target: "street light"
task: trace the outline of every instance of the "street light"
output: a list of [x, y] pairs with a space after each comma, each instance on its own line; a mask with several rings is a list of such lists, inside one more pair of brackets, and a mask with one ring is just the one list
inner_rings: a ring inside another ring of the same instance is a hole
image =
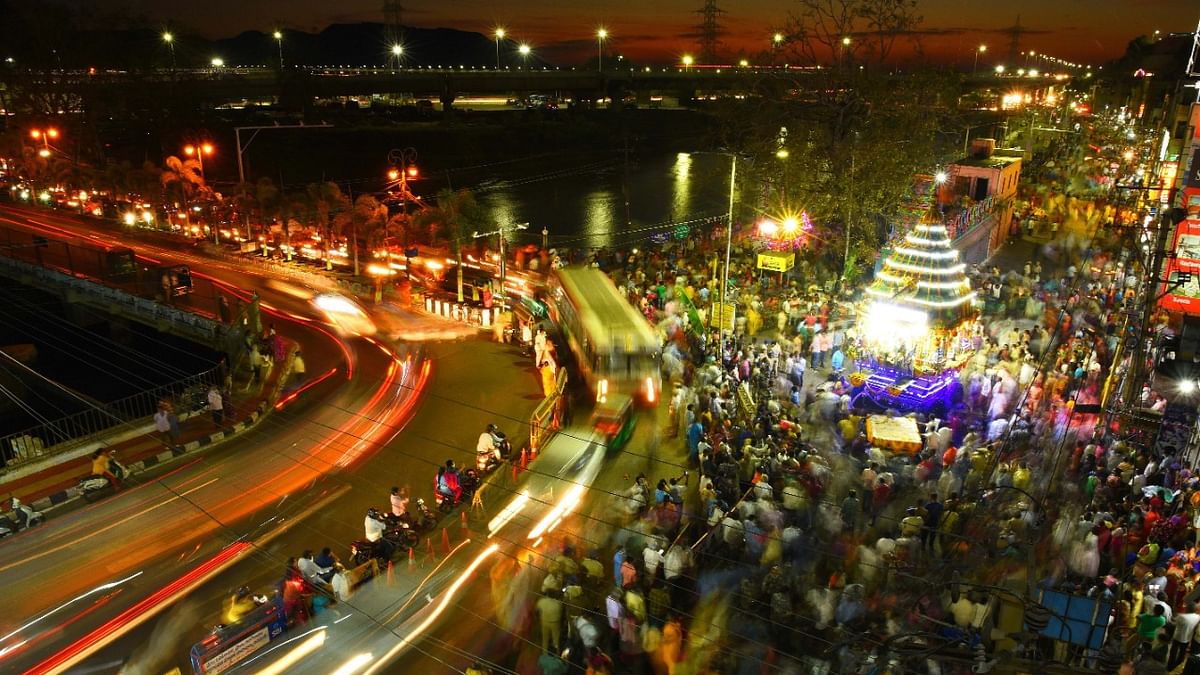
[[842, 38], [841, 42], [844, 47], [846, 47], [850, 46], [851, 42], [851, 38], [848, 36]]
[[524, 63], [527, 68], [528, 65], [528, 58], [531, 53], [531, 47], [527, 44], [523, 43], [519, 45], [518, 50], [519, 54], [523, 57]]
[[211, 66], [214, 68], [219, 68], [225, 66], [224, 60], [220, 57], [213, 57], [210, 62]]
[[396, 68], [399, 69], [400, 68], [401, 60], [404, 50], [402, 45], [397, 43], [392, 45], [390, 49], [391, 55], [395, 58], [396, 62]]
[[168, 31], [162, 33], [162, 39], [168, 46], [171, 54], [172, 64], [172, 72], [176, 71], [176, 61], [174, 45], [174, 35]]
[[273, 38], [277, 41], [278, 49], [279, 66], [281, 73], [283, 69], [282, 43], [283, 35], [281, 31], [275, 30], [273, 33]]
[[1002, 75], [1005, 71], [1005, 66], [1001, 64], [996, 66], [994, 70], [997, 75]]
[[784, 41], [785, 37], [782, 33], [776, 32], [773, 36], [773, 43], [776, 48], [782, 45], [783, 41]]
[[972, 73], [975, 74], [977, 70], [979, 55], [987, 51], [987, 45], [981, 43], [975, 51], [973, 68]]
[[505, 37], [505, 28], [499, 27], [494, 30], [494, 35], [496, 47], [496, 69], [499, 70], [500, 66], [500, 41]]
[[693, 56], [689, 55], [684, 55], [681, 60], [683, 66], [684, 66], [685, 73], [694, 62]]
[[198, 162], [200, 174], [202, 179], [205, 177], [204, 172], [203, 157], [206, 155], [210, 156], [214, 154], [215, 150], [213, 145], [208, 142], [203, 142], [198, 146], [190, 144], [183, 146], [183, 153], [190, 158], [195, 157]]
[[602, 49], [603, 42], [608, 36], [608, 32], [604, 27], [597, 30], [598, 54], [598, 70], [603, 71], [603, 53]]

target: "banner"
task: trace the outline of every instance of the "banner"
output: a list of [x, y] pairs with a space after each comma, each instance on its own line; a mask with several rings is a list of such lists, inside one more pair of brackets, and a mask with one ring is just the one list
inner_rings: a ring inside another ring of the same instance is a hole
[[732, 303], [721, 303], [717, 302], [712, 304], [709, 324], [719, 326], [721, 330], [730, 332], [734, 331], [735, 321], [736, 305]]
[[[1171, 251], [1175, 254], [1167, 259], [1165, 271], [1168, 283], [1162, 287], [1163, 292], [1169, 290], [1159, 301], [1160, 306], [1169, 311], [1175, 311], [1200, 316], [1200, 220], [1189, 217], [1179, 224]], [[1172, 288], [1180, 272], [1191, 273], [1191, 279], [1188, 283]]]
[[786, 272], [793, 268], [795, 263], [795, 253], [794, 252], [761, 252], [757, 254], [757, 269], [778, 272]]

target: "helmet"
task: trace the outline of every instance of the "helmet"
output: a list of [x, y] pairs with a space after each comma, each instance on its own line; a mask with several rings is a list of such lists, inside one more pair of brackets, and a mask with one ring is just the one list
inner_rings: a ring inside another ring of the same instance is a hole
[[374, 508], [368, 508], [367, 515], [372, 518], [379, 518], [379, 512]]
[[498, 429], [497, 425], [493, 423], [489, 423], [487, 426], [487, 431], [490, 433], [494, 433], [498, 431]]
[[418, 506], [423, 506], [425, 503], [423, 499], [424, 498], [417, 498], [416, 502]]
[[241, 586], [236, 593], [237, 598], [243, 598], [249, 596], [251, 592], [248, 586]]

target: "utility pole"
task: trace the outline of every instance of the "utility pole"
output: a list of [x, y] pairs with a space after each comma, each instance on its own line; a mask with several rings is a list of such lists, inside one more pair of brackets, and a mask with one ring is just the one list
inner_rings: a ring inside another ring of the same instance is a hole
[[484, 233], [477, 232], [473, 232], [472, 237], [476, 239], [490, 236], [499, 235], [500, 244], [500, 263], [499, 267], [500, 277], [500, 294], [505, 300], [507, 305], [506, 278], [507, 267], [506, 258], [505, 242], [508, 232], [528, 229], [529, 223], [522, 223], [505, 226], [501, 226], [496, 230]]
[[[307, 125], [302, 122], [297, 124], [285, 125], [276, 124], [272, 125], [250, 126], [235, 127], [235, 137], [239, 185], [245, 183], [245, 176], [243, 155], [260, 131], [267, 129], [325, 128], [333, 126], [324, 122], [313, 125]], [[247, 240], [251, 240], [249, 213], [244, 214]], [[244, 145], [241, 141], [240, 134], [243, 130], [254, 131]], [[282, 190], [282, 183], [280, 189]]]
[[[1142, 380], [1147, 343], [1150, 338], [1150, 322], [1159, 296], [1158, 288], [1162, 281], [1162, 265], [1167, 253], [1166, 247], [1170, 235], [1174, 230], [1176, 225], [1186, 217], [1186, 210], [1176, 207], [1162, 211], [1158, 221], [1154, 247], [1150, 254], [1150, 263], [1145, 279], [1146, 286], [1142, 296], [1144, 300], [1137, 341], [1131, 357], [1129, 376], [1125, 379], [1130, 388], [1126, 390], [1125, 401], [1130, 401], [1135, 394], [1132, 387]], [[1168, 204], [1174, 199], [1174, 189], [1171, 189]]]

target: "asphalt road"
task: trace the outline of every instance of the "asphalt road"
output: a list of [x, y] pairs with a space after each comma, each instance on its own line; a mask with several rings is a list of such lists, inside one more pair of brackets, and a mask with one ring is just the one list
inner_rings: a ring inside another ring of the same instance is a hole
[[[30, 641], [0, 657], [0, 668], [29, 669], [82, 640], [122, 625], [128, 613], [159, 612], [86, 655], [71, 672], [162, 673], [175, 666], [188, 673], [187, 652], [219, 620], [223, 601], [241, 584], [267, 593], [290, 556], [329, 545], [344, 560], [351, 540], [361, 538], [363, 513], [370, 506], [386, 508], [389, 487], [402, 484], [431, 503], [434, 468], [450, 457], [463, 466], [473, 461], [475, 439], [486, 424], [494, 421], [516, 438], [525, 438], [528, 415], [541, 399], [539, 383], [529, 361], [514, 348], [476, 337], [390, 345], [387, 336], [439, 335], [437, 328], [394, 312], [376, 313], [381, 329], [375, 340], [339, 340], [307, 318], [317, 316], [295, 282], [263, 279], [241, 264], [168, 249], [173, 242], [141, 239], [134, 247], [162, 259], [185, 263], [216, 278], [225, 290], [258, 291], [281, 333], [302, 343], [311, 376], [335, 366], [339, 372], [248, 432], [183, 465], [169, 467], [144, 486], [65, 517], [0, 548], [0, 566], [19, 574], [18, 608], [0, 636], [68, 600], [95, 591], [0, 642], [0, 649]], [[524, 539], [534, 516], [518, 519], [489, 538], [487, 523], [542, 464], [486, 493], [484, 513], [470, 513], [469, 532], [461, 528], [457, 512], [422, 540], [411, 564], [401, 556], [390, 575], [372, 584], [326, 619], [339, 619], [324, 647], [291, 672], [330, 672], [354, 655], [388, 656], [383, 672], [453, 672], [480, 658], [518, 668], [537, 656], [527, 627], [544, 556], [569, 539], [577, 546], [604, 546], [614, 532], [615, 496], [642, 470], [654, 477], [679, 474], [677, 459], [660, 454], [656, 414], [645, 412], [627, 451], [610, 457], [578, 509], [553, 533], [535, 543]], [[235, 558], [218, 574], [198, 579], [183, 597], [156, 599], [168, 588], [213, 559]], [[77, 232], [85, 228], [70, 217], [38, 212], [32, 222]], [[0, 222], [25, 221], [21, 213], [0, 208]], [[130, 242], [129, 237], [92, 233], [110, 243]], [[586, 410], [575, 421], [586, 426]]]
[[[264, 531], [259, 525], [303, 513], [315, 479], [330, 473], [354, 474], [398, 432], [431, 374], [432, 365], [421, 357], [419, 346], [395, 348], [374, 340], [339, 338], [315, 319], [319, 316], [307, 300], [247, 271], [237, 262], [220, 262], [147, 242], [134, 242], [134, 249], [165, 261], [187, 263], [219, 280], [229, 292], [258, 292], [264, 301], [264, 322], [274, 321], [280, 333], [298, 343], [305, 353], [310, 378], [335, 368], [338, 372], [300, 396], [287, 410], [267, 416], [255, 429], [199, 457], [136, 478], [135, 485], [115, 497], [49, 521], [46, 525], [6, 541], [0, 548], [0, 572], [5, 580], [7, 610], [0, 622], [0, 669], [13, 672], [34, 668], [83, 639], [97, 639], [97, 631], [107, 633], [133, 618], [122, 612], [145, 614], [138, 602], [159, 597], [169, 582], [187, 577], [229, 543]], [[0, 222], [43, 231], [67, 230], [104, 241], [122, 241], [113, 234], [97, 232], [73, 216], [0, 207]]]

